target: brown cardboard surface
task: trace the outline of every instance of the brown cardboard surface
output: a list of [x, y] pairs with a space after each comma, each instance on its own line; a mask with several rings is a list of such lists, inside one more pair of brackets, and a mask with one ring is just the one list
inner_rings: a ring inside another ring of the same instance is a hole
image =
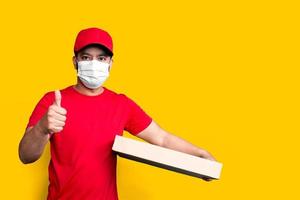
[[114, 143], [112, 149], [114, 151], [120, 156], [128, 159], [133, 160], [165, 169], [170, 170], [192, 176], [200, 178], [204, 178], [206, 177], [215, 179], [219, 179], [221, 174], [222, 164], [218, 162], [205, 159], [196, 156], [173, 150], [169, 149], [159, 146], [144, 142], [142, 142], [116, 135]]

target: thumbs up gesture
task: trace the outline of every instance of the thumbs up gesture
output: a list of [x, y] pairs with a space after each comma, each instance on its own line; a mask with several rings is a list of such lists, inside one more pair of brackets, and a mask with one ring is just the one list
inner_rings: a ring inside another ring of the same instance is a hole
[[50, 106], [49, 106], [48, 110], [41, 120], [41, 124], [43, 129], [47, 133], [51, 134], [56, 133], [62, 131], [65, 124], [66, 118], [66, 113], [67, 113], [66, 109], [62, 108], [61, 105], [61, 94], [59, 90], [56, 90], [55, 93], [55, 99], [52, 105]]

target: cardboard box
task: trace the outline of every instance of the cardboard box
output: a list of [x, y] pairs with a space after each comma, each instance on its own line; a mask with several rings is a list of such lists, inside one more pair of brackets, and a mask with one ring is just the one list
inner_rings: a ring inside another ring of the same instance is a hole
[[132, 160], [144, 163], [166, 169], [192, 176], [200, 178], [206, 178], [219, 179], [222, 167], [221, 163], [201, 158], [196, 156], [173, 150], [165, 148], [160, 146], [131, 139], [116, 135], [112, 149], [120, 156]]

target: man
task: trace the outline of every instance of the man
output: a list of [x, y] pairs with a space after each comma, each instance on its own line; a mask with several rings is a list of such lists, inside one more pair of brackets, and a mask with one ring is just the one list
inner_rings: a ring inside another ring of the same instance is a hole
[[19, 145], [19, 158], [25, 164], [34, 162], [40, 158], [48, 141], [50, 141], [51, 159], [49, 165], [49, 175], [48, 200], [118, 200], [116, 178], [116, 155], [111, 151], [115, 135], [122, 135], [124, 130], [150, 143], [212, 160], [215, 160], [208, 152], [164, 130], [130, 98], [123, 94], [118, 94], [107, 88], [102, 86], [109, 75], [113, 60], [113, 45], [111, 36], [105, 31], [98, 28], [89, 28], [79, 32], [75, 41], [73, 62], [77, 73], [77, 84], [65, 88], [60, 91], [46, 93], [37, 104], [31, 115], [24, 135]]

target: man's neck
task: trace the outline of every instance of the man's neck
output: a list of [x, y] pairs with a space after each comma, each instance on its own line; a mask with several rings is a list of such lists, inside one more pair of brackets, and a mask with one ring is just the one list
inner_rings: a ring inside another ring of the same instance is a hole
[[77, 80], [77, 84], [73, 86], [75, 90], [76, 90], [80, 93], [88, 96], [96, 96], [101, 94], [104, 90], [102, 86], [98, 87], [100, 88], [92, 89], [88, 88], [82, 84], [80, 80]]

